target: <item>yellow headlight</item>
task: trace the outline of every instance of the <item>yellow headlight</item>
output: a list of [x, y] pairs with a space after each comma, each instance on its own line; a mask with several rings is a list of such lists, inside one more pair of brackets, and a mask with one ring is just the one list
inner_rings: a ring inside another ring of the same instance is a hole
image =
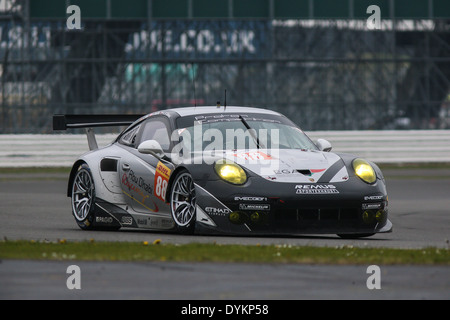
[[231, 183], [236, 184], [242, 184], [246, 182], [247, 178], [247, 177], [243, 169], [238, 165], [232, 162], [228, 162], [225, 160], [220, 160], [215, 163], [215, 170], [218, 175], [224, 180]]
[[376, 180], [376, 174], [374, 170], [370, 164], [366, 161], [362, 159], [355, 159], [353, 162], [353, 167], [355, 171], [356, 175], [364, 181], [371, 184], [375, 182]]

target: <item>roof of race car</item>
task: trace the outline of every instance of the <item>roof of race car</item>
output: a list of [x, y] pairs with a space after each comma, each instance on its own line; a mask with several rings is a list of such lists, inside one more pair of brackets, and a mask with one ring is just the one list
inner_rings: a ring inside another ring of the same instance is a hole
[[228, 107], [220, 106], [221, 107], [213, 106], [198, 106], [196, 107], [182, 107], [163, 110], [154, 112], [149, 115], [150, 116], [162, 113], [169, 112], [174, 112], [183, 117], [184, 116], [204, 114], [219, 113], [253, 113], [266, 114], [279, 115], [279, 113], [271, 110], [259, 108], [250, 107], [226, 106]]

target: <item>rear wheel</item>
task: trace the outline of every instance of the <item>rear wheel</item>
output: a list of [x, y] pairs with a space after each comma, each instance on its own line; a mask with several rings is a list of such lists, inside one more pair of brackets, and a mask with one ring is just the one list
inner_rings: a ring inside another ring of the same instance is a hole
[[86, 164], [82, 164], [75, 175], [72, 187], [71, 199], [72, 205], [72, 212], [79, 227], [84, 230], [88, 230], [93, 229], [94, 214], [95, 192], [95, 187], [91, 172], [89, 168]]
[[91, 230], [114, 231], [119, 230], [121, 226], [109, 225], [99, 225], [95, 223], [96, 215], [95, 211], [96, 197], [95, 186], [91, 171], [87, 164], [82, 164], [78, 169], [74, 177], [71, 196], [72, 210], [73, 215], [79, 227], [84, 230]]
[[192, 234], [194, 232], [196, 219], [196, 198], [195, 187], [193, 179], [189, 172], [185, 170], [181, 170], [177, 175], [174, 180], [172, 189], [171, 190], [170, 205], [172, 217], [177, 227], [180, 232]]

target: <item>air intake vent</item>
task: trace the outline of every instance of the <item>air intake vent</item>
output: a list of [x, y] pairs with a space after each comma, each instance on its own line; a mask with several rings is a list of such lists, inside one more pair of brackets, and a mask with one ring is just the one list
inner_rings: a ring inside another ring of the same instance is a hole
[[311, 176], [312, 173], [311, 172], [309, 169], [300, 169], [296, 171], [304, 175]]

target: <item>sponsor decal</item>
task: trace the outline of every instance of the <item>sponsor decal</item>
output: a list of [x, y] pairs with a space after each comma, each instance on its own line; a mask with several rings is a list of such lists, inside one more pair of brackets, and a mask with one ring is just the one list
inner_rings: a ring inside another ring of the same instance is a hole
[[161, 227], [168, 228], [172, 227], [174, 223], [172, 219], [161, 219]]
[[113, 218], [111, 217], [103, 217], [97, 216], [96, 218], [96, 222], [98, 223], [102, 223], [109, 224], [113, 222]]
[[[143, 206], [147, 209], [153, 212], [158, 212], [159, 210], [158, 206], [153, 202], [155, 209], [150, 208], [144, 204], [147, 198], [149, 198], [153, 191], [152, 186], [148, 183], [141, 177], [136, 176], [133, 170], [131, 170], [127, 173], [124, 173], [122, 177], [122, 183], [125, 188], [128, 188], [128, 193], [124, 190], [122, 190], [124, 194], [131, 198]], [[136, 199], [134, 194], [138, 195], [142, 198]]]
[[149, 217], [145, 218], [146, 217], [142, 218], [138, 218], [137, 217], [136, 222], [140, 227], [149, 228], [171, 228], [173, 225], [173, 220], [169, 219], [162, 218], [156, 217]]
[[382, 200], [383, 198], [383, 196], [364, 196], [364, 200]]
[[278, 175], [287, 174], [302, 174], [306, 176], [311, 176], [317, 173], [319, 173], [324, 171], [327, 169], [277, 169], [279, 170], [274, 170], [274, 173]]
[[298, 171], [294, 169], [295, 170], [287, 169], [283, 169], [279, 170], [275, 169], [276, 170], [273, 170], [275, 174], [281, 175], [282, 174], [297, 174], [298, 172]]
[[255, 151], [257, 152], [249, 152], [233, 154], [235, 157], [246, 160], [272, 160], [273, 158], [269, 155], [260, 151]]
[[147, 219], [143, 219], [137, 218], [139, 219], [136, 219], [138, 225], [147, 225]]
[[154, 193], [157, 198], [163, 201], [165, 201], [166, 194], [169, 178], [170, 178], [171, 170], [165, 165], [160, 161], [159, 161], [156, 168], [154, 184], [155, 188]]
[[381, 209], [382, 207], [382, 203], [366, 203], [362, 204], [362, 209], [366, 210], [373, 209]]
[[122, 184], [127, 188], [129, 192], [133, 191], [142, 197], [142, 198], [141, 202], [144, 203], [147, 198], [149, 198], [148, 194], [152, 194], [153, 190], [150, 184], [145, 181], [142, 177], [139, 177], [135, 175], [133, 170], [130, 170], [128, 174], [124, 173], [122, 177]]
[[150, 227], [156, 228], [160, 226], [159, 219], [149, 219], [150, 225]]
[[305, 184], [306, 185], [296, 185], [295, 188], [296, 190], [296, 194], [338, 194], [339, 192], [334, 185], [330, 184], [309, 185]]
[[133, 221], [131, 217], [127, 216], [122, 216], [121, 219], [122, 224], [127, 225], [132, 225], [132, 221]]
[[235, 196], [234, 199], [236, 201], [267, 201], [267, 197], [251, 196]]
[[231, 211], [230, 209], [226, 208], [207, 207], [205, 207], [205, 208], [205, 212], [206, 212], [211, 215], [224, 216], [230, 213]]
[[242, 210], [255, 210], [266, 211], [270, 211], [270, 205], [268, 204], [239, 204], [239, 209]]

